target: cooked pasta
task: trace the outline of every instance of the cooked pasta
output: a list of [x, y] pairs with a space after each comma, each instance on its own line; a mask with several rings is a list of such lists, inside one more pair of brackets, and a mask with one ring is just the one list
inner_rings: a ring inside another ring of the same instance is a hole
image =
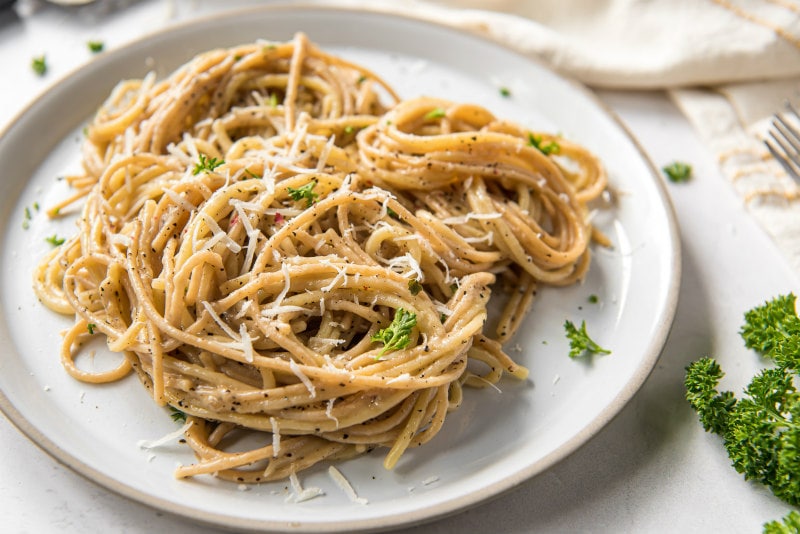
[[[156, 401], [187, 414], [186, 440], [198, 461], [177, 469], [178, 478], [206, 474], [246, 483], [282, 479], [324, 460], [349, 458], [376, 448], [388, 448], [384, 464], [390, 470], [406, 450], [433, 439], [462, 398], [462, 386], [492, 386], [506, 373], [523, 380], [528, 373], [502, 350], [531, 306], [538, 284], [568, 285], [582, 278], [589, 267], [592, 230], [586, 205], [606, 187], [602, 166], [587, 150], [564, 139], [499, 120], [482, 107], [425, 97], [403, 101], [376, 74], [321, 51], [300, 34], [288, 43], [262, 42], [200, 54], [160, 82], [152, 76], [120, 83], [90, 122], [83, 150], [84, 174], [70, 178], [77, 193], [49, 211], [60, 217], [80, 202], [79, 232], [43, 259], [33, 277], [36, 293], [47, 307], [77, 319], [64, 337], [60, 360], [69, 374], [85, 382], [113, 382], [134, 371]], [[76, 362], [82, 340], [91, 335], [105, 335], [110, 350], [123, 355], [117, 368], [104, 372], [83, 371]], [[262, 445], [242, 452], [225, 448], [244, 432], [260, 437]], [[487, 310], [491, 295], [505, 303], [497, 318]]]

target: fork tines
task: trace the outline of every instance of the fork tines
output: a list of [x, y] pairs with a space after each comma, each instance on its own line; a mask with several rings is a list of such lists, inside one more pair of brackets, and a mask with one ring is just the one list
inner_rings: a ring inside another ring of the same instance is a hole
[[[773, 156], [782, 166], [791, 177], [800, 182], [800, 131], [798, 131], [798, 127], [792, 124], [782, 114], [776, 114], [772, 121], [772, 127], [769, 132], [771, 139], [765, 139], [764, 142], [770, 152]], [[785, 106], [789, 113], [800, 123], [800, 115], [795, 107], [787, 101]]]

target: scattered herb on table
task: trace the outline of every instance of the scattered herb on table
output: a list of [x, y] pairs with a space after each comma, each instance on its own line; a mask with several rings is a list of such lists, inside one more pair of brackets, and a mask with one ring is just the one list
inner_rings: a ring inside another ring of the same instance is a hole
[[570, 348], [569, 357], [575, 358], [585, 353], [605, 354], [609, 354], [612, 352], [604, 348], [597, 344], [587, 333], [585, 320], [582, 322], [579, 330], [572, 321], [566, 320], [564, 324], [565, 331], [570, 343]]
[[101, 41], [88, 41], [87, 44], [89, 51], [96, 54], [102, 52], [104, 49], [104, 43]]
[[378, 356], [383, 356], [387, 351], [406, 348], [410, 342], [410, 334], [413, 328], [416, 324], [416, 314], [409, 312], [402, 308], [398, 308], [395, 313], [392, 323], [387, 327], [380, 330], [371, 337], [371, 341], [383, 343], [384, 346]]
[[676, 161], [663, 167], [662, 170], [671, 182], [677, 183], [689, 181], [692, 175], [692, 166], [683, 162]]
[[501, 96], [507, 98], [511, 96], [511, 92], [509, 88], [505, 87], [500, 87], [499, 91]]
[[[794, 383], [800, 376], [800, 320], [795, 311], [795, 295], [789, 294], [771, 300], [746, 312], [744, 324], [739, 332], [747, 347], [755, 350], [774, 365], [762, 370], [753, 377], [739, 399], [730, 391], [718, 391], [719, 383], [725, 374], [714, 358], [704, 357], [687, 366], [685, 379], [686, 397], [692, 408], [696, 411], [705, 430], [721, 436], [733, 467], [747, 479], [761, 483], [767, 487], [779, 498], [791, 505], [800, 507], [800, 395]], [[765, 532], [797, 532], [797, 530], [780, 530], [777, 523], [765, 524]], [[800, 517], [796, 514], [787, 516], [786, 529], [800, 524]]]
[[32, 59], [31, 67], [36, 74], [40, 76], [44, 76], [48, 69], [48, 67], [45, 54]]

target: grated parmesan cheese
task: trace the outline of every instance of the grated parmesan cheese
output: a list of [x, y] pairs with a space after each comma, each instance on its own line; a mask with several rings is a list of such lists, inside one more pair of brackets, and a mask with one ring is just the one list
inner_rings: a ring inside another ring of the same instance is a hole
[[160, 447], [177, 439], [183, 436], [187, 430], [191, 427], [192, 423], [188, 421], [181, 427], [177, 430], [167, 434], [159, 439], [153, 440], [141, 440], [137, 442], [137, 447], [144, 449], [151, 449]]
[[304, 385], [308, 390], [312, 398], [316, 398], [316, 391], [314, 386], [310, 379], [303, 373], [301, 369], [294, 360], [290, 359], [289, 362], [290, 368], [295, 375]]
[[303, 502], [324, 494], [321, 488], [313, 487], [303, 488], [294, 472], [292, 472], [289, 477], [293, 493], [288, 496], [285, 502], [294, 502], [296, 503]]
[[448, 225], [464, 224], [472, 220], [488, 220], [501, 218], [503, 214], [496, 212], [491, 213], [471, 213], [461, 216], [456, 216], [443, 219], [441, 222]]
[[334, 466], [329, 466], [328, 473], [331, 478], [337, 485], [347, 496], [351, 502], [364, 505], [368, 504], [367, 498], [359, 497], [352, 486], [343, 474]]
[[281, 438], [279, 426], [274, 416], [269, 418], [272, 432], [273, 457], [277, 457], [280, 451], [280, 444]]

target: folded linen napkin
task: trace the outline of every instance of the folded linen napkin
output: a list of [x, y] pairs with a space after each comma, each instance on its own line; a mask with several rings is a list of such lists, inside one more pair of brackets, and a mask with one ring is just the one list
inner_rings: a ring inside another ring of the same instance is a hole
[[595, 88], [667, 90], [718, 159], [720, 169], [756, 219], [773, 238], [796, 272], [800, 274], [800, 188], [769, 155], [761, 140], [770, 114], [782, 109], [784, 99], [800, 99], [800, 0], [405, 0], [386, 2], [355, 0], [341, 0], [337, 3], [366, 5], [370, 8], [405, 13], [486, 35], [521, 52], [543, 59], [558, 71]]

